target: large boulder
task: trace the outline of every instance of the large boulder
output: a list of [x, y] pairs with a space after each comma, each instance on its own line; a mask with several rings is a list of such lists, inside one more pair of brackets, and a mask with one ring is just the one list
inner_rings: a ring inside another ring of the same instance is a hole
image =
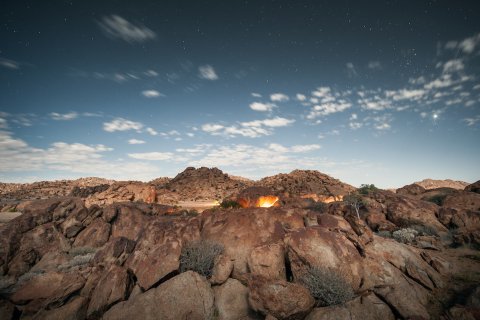
[[237, 280], [230, 278], [223, 285], [213, 287], [215, 298], [215, 306], [218, 313], [218, 320], [235, 320], [240, 319], [244, 320], [255, 319], [260, 319], [260, 317], [251, 310], [248, 303], [248, 288]]
[[159, 217], [148, 224], [137, 243], [135, 250], [127, 260], [125, 265], [133, 271], [137, 279], [139, 285], [146, 291], [166, 276], [179, 269], [179, 262], [182, 246], [185, 242], [196, 240], [200, 238], [200, 221], [196, 218], [163, 217]]
[[87, 317], [92, 318], [102, 314], [112, 305], [118, 302], [126, 299], [132, 287], [131, 277], [126, 269], [115, 265], [100, 278], [91, 296], [87, 312]]
[[400, 195], [409, 196], [417, 196], [422, 194], [426, 192], [426, 189], [419, 185], [415, 183], [413, 184], [407, 185], [403, 187], [396, 190], [396, 193]]
[[315, 226], [302, 229], [288, 234], [285, 240], [287, 247], [287, 252], [294, 278], [299, 280], [303, 274], [307, 273], [309, 268], [328, 269], [334, 269], [347, 278], [345, 280], [351, 284], [354, 289], [358, 289], [361, 283], [363, 275], [362, 257], [352, 242], [344, 235], [320, 226]]
[[202, 238], [215, 241], [224, 245], [226, 254], [231, 257], [234, 262], [233, 278], [248, 272], [247, 260], [252, 250], [256, 247], [267, 244], [276, 243], [282, 240], [287, 232], [293, 230], [297, 230], [304, 227], [303, 218], [303, 213], [294, 209], [272, 208], [251, 208], [247, 209], [227, 210], [216, 210], [204, 214], [202, 233]]
[[29, 304], [23, 308], [25, 313], [32, 313], [48, 307], [57, 307], [63, 305], [66, 300], [70, 297], [72, 293], [76, 292], [82, 288], [86, 280], [81, 276], [75, 273], [69, 273], [49, 272], [51, 273], [39, 274], [34, 276], [30, 279], [24, 282], [13, 294], [10, 298], [12, 302], [18, 305]]
[[480, 211], [480, 194], [472, 192], [464, 191], [459, 191], [455, 193], [447, 196], [443, 202], [443, 206], [449, 208], [463, 209], [464, 210]]
[[253, 274], [258, 275], [271, 280], [286, 280], [285, 255], [284, 244], [276, 243], [274, 244], [268, 244], [256, 247], [252, 250], [248, 259], [248, 265], [249, 271]]
[[232, 272], [233, 268], [233, 263], [230, 257], [226, 255], [222, 254], [215, 258], [214, 265], [212, 272], [212, 276], [209, 279], [210, 283], [213, 284], [221, 284], [225, 282], [230, 276]]
[[106, 245], [96, 252], [93, 260], [95, 265], [108, 266], [112, 264], [119, 265], [123, 265], [126, 260], [135, 249], [136, 242], [132, 240], [122, 237], [117, 238], [112, 238]]
[[280, 280], [273, 281], [260, 277], [253, 276], [249, 281], [249, 303], [252, 309], [265, 315], [270, 315], [278, 319], [302, 319], [308, 314], [315, 304], [315, 301], [308, 290], [299, 284]]
[[127, 301], [116, 304], [103, 315], [103, 319], [107, 320], [140, 319], [150, 320], [159, 319], [172, 320], [183, 319], [196, 320], [211, 319], [214, 314], [214, 295], [209, 283], [205, 278], [192, 271], [188, 271], [177, 276], [165, 282], [158, 287], [137, 295]]
[[362, 320], [366, 319], [377, 320], [395, 320], [396, 318], [389, 306], [387, 305], [373, 293], [368, 293], [370, 294], [360, 296], [353, 300], [349, 301], [343, 305], [325, 307], [321, 308], [315, 308], [304, 320]]

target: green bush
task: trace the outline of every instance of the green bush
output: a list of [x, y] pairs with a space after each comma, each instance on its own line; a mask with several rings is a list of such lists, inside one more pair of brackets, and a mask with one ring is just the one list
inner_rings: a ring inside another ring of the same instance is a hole
[[351, 286], [340, 274], [335, 271], [330, 269], [310, 268], [300, 279], [300, 281], [310, 292], [317, 302], [317, 306], [326, 306], [342, 304], [353, 298], [354, 294]]
[[228, 199], [224, 200], [220, 203], [220, 207], [225, 209], [232, 208], [241, 208], [240, 204], [237, 202], [233, 200], [226, 200]]
[[415, 225], [411, 225], [408, 227], [417, 231], [419, 235], [424, 236], [438, 236], [438, 233], [436, 229], [431, 226], [428, 225], [414, 224]]
[[182, 248], [180, 259], [180, 272], [184, 272], [190, 270], [195, 271], [209, 279], [212, 275], [215, 259], [224, 252], [224, 246], [216, 242], [208, 240], [201, 240], [188, 243]]
[[362, 184], [358, 190], [359, 193], [363, 195], [367, 195], [373, 192], [379, 191], [378, 190], [378, 188], [373, 184]]
[[95, 254], [97, 250], [96, 248], [88, 247], [75, 247], [69, 250], [69, 255], [73, 257], [77, 256], [81, 256], [89, 254]]
[[384, 238], [392, 238], [392, 232], [385, 230], [381, 230], [383, 231], [379, 231], [378, 230], [377, 235], [380, 236]]

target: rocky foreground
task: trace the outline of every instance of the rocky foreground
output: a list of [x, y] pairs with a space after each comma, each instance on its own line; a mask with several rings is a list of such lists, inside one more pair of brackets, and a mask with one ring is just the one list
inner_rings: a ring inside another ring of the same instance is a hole
[[[185, 175], [176, 180], [158, 180], [161, 185], [132, 183], [117, 185], [79, 187], [72, 196], [33, 200], [17, 199], [4, 204], [4, 211], [20, 211], [20, 215], [0, 227], [0, 319], [382, 319], [480, 319], [480, 182], [468, 186], [463, 190], [444, 188], [429, 190], [417, 185], [406, 186], [397, 193], [370, 188], [357, 189], [315, 171], [300, 171], [268, 178], [259, 185], [249, 181], [234, 180], [210, 168], [207, 180], [202, 169], [187, 169], [187, 178], [197, 175], [198, 181], [221, 180], [228, 181], [220, 186], [199, 183], [197, 193], [206, 197], [227, 196], [229, 206], [212, 208], [200, 214], [161, 202], [162, 195], [169, 194], [170, 199], [195, 193], [195, 180], [184, 184]], [[253, 205], [240, 208], [232, 204], [244, 201], [252, 205], [261, 196], [277, 197], [278, 201], [271, 208], [258, 208]], [[205, 257], [212, 257], [211, 264], [200, 265]], [[143, 189], [135, 194], [132, 185]]]

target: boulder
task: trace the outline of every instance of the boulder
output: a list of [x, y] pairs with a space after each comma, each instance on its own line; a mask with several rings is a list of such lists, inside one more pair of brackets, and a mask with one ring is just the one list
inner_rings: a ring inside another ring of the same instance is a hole
[[426, 192], [426, 189], [419, 185], [415, 183], [412, 184], [408, 185], [407, 185], [403, 187], [396, 190], [396, 193], [400, 195], [409, 196], [417, 196], [422, 194]]
[[[134, 241], [137, 241], [144, 230], [151, 222], [152, 218], [144, 214], [145, 213], [134, 205], [136, 204], [126, 203], [119, 204], [114, 204], [104, 210], [104, 216], [108, 222], [112, 221], [112, 226], [111, 237], [124, 237]], [[113, 217], [108, 215], [113, 211]]]
[[249, 295], [248, 300], [252, 309], [265, 315], [271, 315], [278, 319], [302, 319], [308, 314], [315, 304], [315, 301], [306, 288], [296, 283], [293, 283], [282, 280], [277, 280], [273, 281], [260, 277], [252, 277], [249, 281]]
[[150, 320], [159, 319], [172, 320], [183, 319], [196, 320], [211, 319], [214, 314], [214, 295], [209, 283], [205, 278], [192, 271], [187, 271], [163, 283], [159, 286], [143, 293], [137, 295], [127, 301], [121, 302], [115, 305], [111, 308], [103, 315], [103, 319], [107, 320], [140, 319]]
[[319, 226], [302, 229], [288, 234], [285, 239], [287, 247], [287, 252], [294, 278], [299, 279], [307, 272], [309, 268], [314, 267], [321, 269], [334, 269], [348, 278], [344, 279], [351, 284], [354, 289], [358, 289], [360, 285], [363, 275], [362, 258], [359, 252], [351, 241], [349, 241], [343, 234], [331, 231], [323, 227]]
[[202, 238], [208, 240], [212, 240], [224, 245], [226, 254], [232, 259], [234, 264], [233, 275], [234, 278], [248, 272], [247, 260], [251, 252], [255, 247], [266, 244], [275, 243], [280, 242], [288, 231], [297, 230], [304, 227], [303, 218], [301, 210], [278, 208], [251, 208], [247, 209], [217, 210], [205, 213], [203, 219]]
[[33, 316], [32, 320], [82, 320], [86, 318], [87, 299], [80, 297], [75, 297], [70, 301], [66, 304], [58, 308], [50, 310], [41, 310]]
[[99, 280], [91, 296], [87, 311], [87, 317], [91, 318], [102, 315], [111, 305], [126, 299], [132, 287], [131, 277], [127, 271], [127, 270], [121, 267], [113, 265], [108, 272], [105, 273]]
[[209, 280], [211, 284], [221, 284], [225, 282], [230, 276], [232, 272], [233, 268], [233, 263], [231, 259], [226, 255], [223, 254], [218, 256], [215, 260], [214, 267], [212, 271], [212, 275], [210, 279]]
[[108, 241], [110, 233], [111, 228], [110, 224], [105, 222], [102, 218], [96, 218], [88, 227], [81, 231], [75, 239], [73, 246], [78, 247], [100, 247], [104, 245]]
[[275, 243], [277, 244], [268, 244], [256, 247], [252, 250], [247, 260], [250, 273], [261, 276], [267, 279], [274, 280], [286, 280], [285, 255], [283, 244]]
[[459, 191], [455, 193], [447, 196], [443, 202], [443, 207], [461, 209], [465, 210], [480, 211], [480, 193], [471, 192], [465, 191]]
[[240, 319], [244, 320], [255, 319], [260, 319], [260, 317], [251, 310], [248, 303], [248, 288], [237, 280], [229, 278], [226, 282], [219, 286], [214, 286], [215, 306], [218, 313], [218, 320], [235, 320]]
[[137, 244], [135, 250], [130, 256], [126, 262], [126, 267], [131, 269], [134, 273], [140, 286], [146, 291], [166, 276], [175, 272], [179, 269], [179, 260], [183, 243], [188, 241], [197, 240], [200, 235], [200, 226], [199, 221], [195, 218], [163, 217], [159, 217], [148, 224]]
[[387, 219], [399, 226], [405, 226], [417, 224], [424, 225], [433, 228], [438, 232], [447, 231], [447, 228], [440, 223], [436, 217], [439, 207], [432, 203], [400, 196], [391, 196], [387, 198]]
[[373, 293], [368, 293], [368, 294], [360, 296], [342, 305], [319, 308], [315, 308], [304, 320], [362, 320], [366, 319], [377, 320], [395, 320], [396, 318], [391, 309]]
[[51, 273], [39, 274], [24, 282], [13, 294], [10, 298], [12, 302], [18, 305], [28, 304], [26, 308], [27, 312], [35, 312], [43, 308], [60, 306], [64, 304], [65, 300], [69, 298], [71, 294], [81, 289], [85, 283], [85, 279], [76, 273], [69, 273], [49, 272]]

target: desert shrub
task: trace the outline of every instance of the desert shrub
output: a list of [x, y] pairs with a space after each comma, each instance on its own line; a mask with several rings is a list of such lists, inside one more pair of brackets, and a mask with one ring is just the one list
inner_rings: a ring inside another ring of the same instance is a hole
[[411, 244], [415, 239], [419, 232], [414, 229], [410, 228], [404, 228], [393, 232], [392, 235], [395, 240], [399, 242], [407, 244]]
[[223, 209], [234, 208], [241, 208], [240, 204], [237, 202], [233, 200], [224, 200], [220, 203], [220, 207], [225, 208]]
[[70, 250], [69, 251], [69, 255], [74, 257], [77, 256], [81, 256], [89, 254], [93, 254], [96, 253], [97, 249], [96, 248], [88, 247], [75, 247]]
[[427, 225], [413, 224], [415, 225], [411, 225], [408, 227], [417, 231], [419, 235], [426, 236], [438, 236], [438, 233], [436, 229], [431, 226]]
[[392, 238], [392, 232], [385, 230], [381, 230], [383, 231], [379, 231], [378, 230], [377, 235], [385, 238]]
[[447, 195], [435, 195], [430, 197], [425, 199], [425, 200], [436, 204], [440, 206], [442, 206]]
[[330, 269], [311, 268], [300, 278], [300, 282], [309, 290], [311, 294], [316, 300], [318, 306], [326, 306], [342, 304], [353, 298], [354, 294], [351, 285], [340, 274], [335, 271]]
[[359, 193], [363, 195], [367, 195], [378, 190], [378, 188], [373, 184], [362, 184], [358, 190]]
[[213, 266], [214, 268], [215, 259], [224, 252], [224, 246], [216, 242], [208, 240], [201, 240], [188, 243], [182, 248], [180, 259], [180, 272], [184, 272], [190, 270], [194, 271], [208, 278], [212, 277]]
[[30, 271], [26, 273], [25, 273], [18, 278], [18, 283], [23, 283], [41, 274], [43, 274], [46, 272], [43, 270], [36, 270], [34, 271]]
[[57, 266], [57, 270], [62, 271], [67, 271], [72, 268], [77, 266], [81, 266], [85, 265], [89, 263], [94, 259], [95, 253], [85, 253], [87, 254], [79, 255], [75, 255], [72, 259], [68, 261], [63, 264]]

